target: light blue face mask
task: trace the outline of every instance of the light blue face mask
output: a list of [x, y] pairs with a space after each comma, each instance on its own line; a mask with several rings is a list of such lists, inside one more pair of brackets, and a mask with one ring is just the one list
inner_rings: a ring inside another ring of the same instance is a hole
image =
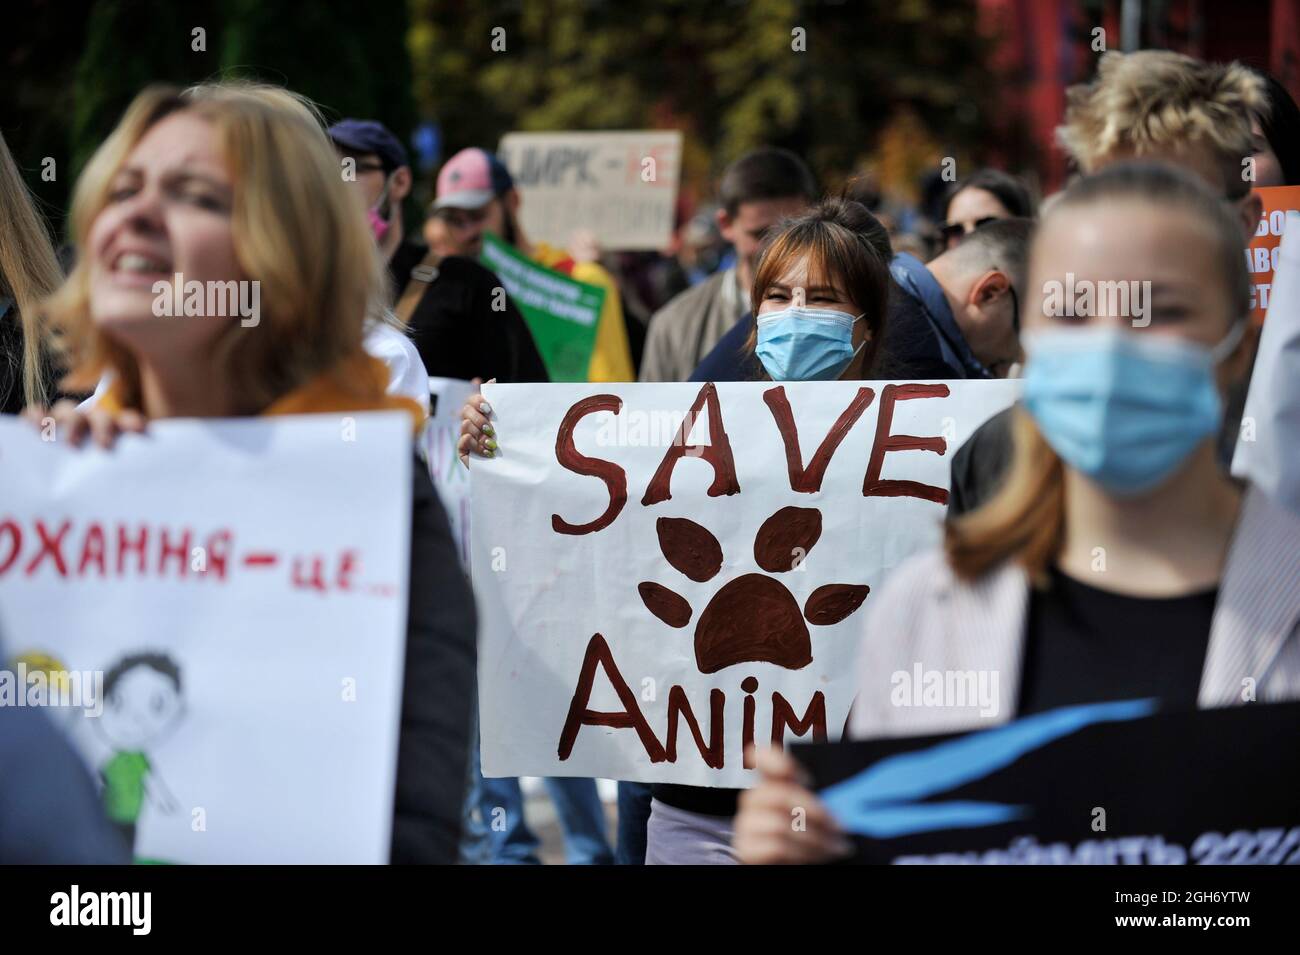
[[1221, 401], [1214, 379], [1214, 367], [1234, 351], [1244, 332], [1245, 323], [1241, 321], [1213, 350], [1178, 337], [1102, 328], [1054, 329], [1026, 337], [1027, 362], [1024, 380], [1024, 403], [1048, 443], [1069, 466], [1091, 478], [1117, 496], [1135, 496], [1160, 485], [1173, 474], [1199, 444], [1218, 430], [1222, 417]]
[[852, 345], [853, 325], [862, 315], [854, 317], [842, 311], [801, 306], [791, 306], [782, 310], [757, 316], [757, 356], [773, 381], [836, 380], [856, 356], [862, 345], [855, 350]]

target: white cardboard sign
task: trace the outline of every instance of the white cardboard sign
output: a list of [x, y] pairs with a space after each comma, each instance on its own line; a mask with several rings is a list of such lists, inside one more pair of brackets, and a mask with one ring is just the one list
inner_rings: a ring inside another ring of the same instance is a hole
[[522, 196], [520, 216], [527, 235], [566, 248], [579, 231], [591, 232], [601, 247], [608, 251], [662, 249], [669, 244], [673, 229], [682, 150], [682, 133], [672, 130], [512, 133], [503, 136], [498, 150]]
[[50, 708], [50, 715], [72, 736], [100, 783], [105, 809], [142, 859], [192, 863], [382, 863], [389, 857], [407, 611], [412, 453], [409, 416], [391, 412], [255, 420], [153, 423], [145, 436], [122, 436], [111, 451], [46, 441], [30, 423], [0, 417], [0, 637], [9, 660], [41, 660], [52, 669], [101, 674], [101, 709]]
[[1018, 381], [944, 382], [485, 385], [501, 450], [491, 459], [475, 458], [471, 467], [472, 569], [479, 606], [482, 763], [485, 776], [591, 776], [709, 786], [746, 787], [754, 774], [741, 764], [747, 742], [839, 736], [849, 712], [864, 605], [903, 558], [940, 540], [952, 454], [984, 420], [1016, 399]]

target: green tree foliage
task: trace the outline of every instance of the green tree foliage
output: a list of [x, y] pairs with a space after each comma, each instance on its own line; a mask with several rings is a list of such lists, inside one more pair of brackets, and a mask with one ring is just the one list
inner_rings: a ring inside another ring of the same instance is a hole
[[687, 172], [713, 171], [747, 149], [768, 142], [803, 151], [819, 174], [850, 170], [870, 154], [876, 136], [900, 107], [914, 113], [941, 142], [975, 140], [988, 108], [984, 42], [976, 31], [975, 3], [956, 0], [863, 0], [846, 2], [657, 0], [654, 4], [560, 0], [411, 0], [411, 45], [417, 103], [423, 115], [441, 123], [447, 153], [467, 145], [492, 145], [511, 129], [587, 129], [674, 126], [687, 130]]
[[[467, 145], [493, 146], [509, 130], [675, 127], [686, 132], [686, 178], [700, 185], [743, 150], [768, 142], [803, 152], [828, 184], [872, 155], [882, 130], [903, 110], [940, 143], [963, 144], [987, 139], [981, 125], [992, 113], [984, 43], [977, 34], [974, 0], [383, 0], [351, 4], [277, 0], [12, 0], [21, 29], [4, 31], [0, 52], [7, 79], [0, 86], [0, 124], [46, 208], [62, 209], [77, 171], [142, 86], [157, 81], [187, 84], [232, 72], [286, 84], [319, 102], [331, 118], [350, 115], [376, 117], [405, 138], [419, 118], [439, 122], [445, 154]], [[45, 155], [59, 161], [59, 181], [44, 184], [37, 173]], [[194, 50], [192, 30], [205, 28], [206, 51]]]
[[[93, 0], [10, 0], [4, 12], [6, 27], [0, 30], [0, 124], [8, 146], [56, 232], [62, 230], [62, 218], [73, 173], [68, 162], [70, 125], [77, 98], [71, 80], [82, 49], [86, 24]], [[56, 160], [53, 182], [41, 178], [42, 164], [47, 157]]]
[[221, 66], [227, 71], [258, 78], [289, 87], [321, 105], [329, 122], [348, 116], [377, 119], [405, 140], [414, 127], [415, 112], [411, 92], [411, 70], [404, 43], [409, 23], [405, 6], [400, 0], [375, 0], [363, 3], [327, 3], [292, 0], [268, 3], [263, 0], [225, 0], [227, 28], [221, 54]]
[[[116, 124], [136, 93], [151, 83], [190, 84], [214, 72], [217, 62], [213, 49], [220, 34], [215, 28], [215, 2], [200, 2], [192, 5], [171, 3], [166, 0], [96, 0], [87, 19], [85, 45], [74, 76], [75, 102], [71, 126], [71, 156], [74, 175]], [[198, 44], [192, 30], [204, 29], [202, 44], [207, 50], [195, 50]]]
[[[223, 76], [237, 75], [286, 85], [318, 102], [330, 119], [348, 115], [377, 118], [404, 138], [412, 131], [415, 116], [410, 65], [405, 43], [409, 22], [403, 0], [348, 4], [277, 0], [14, 0], [5, 11], [10, 29], [0, 30], [0, 66], [6, 73], [0, 85], [0, 127], [47, 215], [60, 233], [75, 176], [143, 86], [157, 82], [187, 85]], [[52, 183], [40, 179], [41, 161], [48, 156], [56, 159], [59, 177]], [[202, 50], [193, 31], [202, 27]]]

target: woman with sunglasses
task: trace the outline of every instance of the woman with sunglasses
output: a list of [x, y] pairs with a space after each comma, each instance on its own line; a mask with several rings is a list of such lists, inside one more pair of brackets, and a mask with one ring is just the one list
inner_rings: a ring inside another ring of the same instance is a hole
[[1017, 178], [997, 170], [985, 168], [978, 171], [969, 178], [955, 184], [949, 193], [944, 209], [944, 220], [937, 228], [940, 241], [940, 251], [952, 249], [978, 227], [992, 221], [1011, 218], [1034, 218], [1036, 211], [1034, 202], [1028, 190]]

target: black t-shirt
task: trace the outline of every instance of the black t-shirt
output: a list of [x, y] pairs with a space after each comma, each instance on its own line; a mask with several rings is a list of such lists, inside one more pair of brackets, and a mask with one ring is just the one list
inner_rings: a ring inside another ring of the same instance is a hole
[[741, 790], [691, 786], [675, 784], [652, 784], [650, 788], [653, 798], [669, 806], [684, 811], [707, 815], [726, 817], [734, 817], [738, 810], [738, 800]]
[[[437, 264], [438, 275], [428, 287], [410, 317], [411, 336], [429, 375], [470, 380], [476, 376], [486, 381], [494, 377], [500, 382], [546, 382], [550, 379], [525, 321], [513, 302], [496, 294], [501, 282], [491, 271], [467, 257], [446, 257]], [[428, 248], [407, 240], [398, 248], [390, 262], [390, 273], [398, 298], [407, 284], [412, 269], [422, 261]]]
[[[25, 362], [23, 329], [16, 305], [11, 298], [0, 294], [0, 414], [17, 414], [25, 408], [24, 370]], [[48, 404], [52, 405], [57, 400], [64, 397], [79, 397], [75, 395], [61, 393], [58, 388], [59, 371], [48, 351], [42, 349], [40, 369]]]
[[1152, 598], [1123, 595], [1086, 584], [1052, 568], [1048, 588], [1031, 590], [1017, 717], [1062, 706], [1123, 699], [1157, 697], [1163, 709], [1191, 709], [1196, 705], [1218, 591], [1213, 589], [1178, 597]]

